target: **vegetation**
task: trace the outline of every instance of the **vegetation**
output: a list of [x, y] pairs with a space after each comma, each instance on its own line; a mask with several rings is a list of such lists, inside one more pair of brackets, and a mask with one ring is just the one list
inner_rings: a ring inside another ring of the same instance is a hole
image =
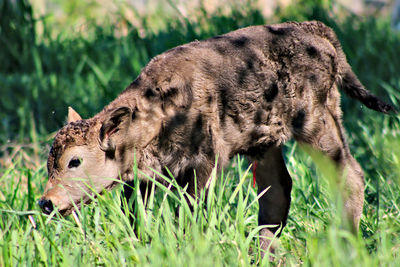
[[[127, 33], [121, 34], [121, 27], [110, 20], [100, 25], [88, 21], [85, 30], [76, 32], [54, 29], [50, 19], [36, 17], [28, 0], [12, 1], [0, 1], [0, 193], [0, 266], [31, 265], [116, 265], [223, 266], [250, 265], [259, 262], [257, 239], [257, 195], [252, 185], [249, 163], [237, 156], [223, 173], [213, 175], [210, 184], [210, 195], [206, 200], [202, 197], [194, 203], [193, 212], [186, 205], [184, 189], [172, 192], [158, 185], [147, 200], [147, 210], [136, 190], [133, 197], [138, 201], [132, 218], [127, 206], [133, 203], [121, 203], [121, 188], [104, 194], [73, 216], [62, 218], [56, 214], [48, 216], [41, 214], [36, 202], [43, 191], [46, 180], [46, 159], [53, 132], [63, 125], [68, 105], [72, 106], [85, 117], [92, 116], [113, 99], [137, 76], [141, 68], [154, 56], [174, 46], [197, 39], [203, 39], [249, 25], [294, 20], [319, 19], [334, 28], [354, 70], [366, 88], [400, 108], [400, 34], [391, 30], [389, 19], [374, 16], [361, 18], [337, 7], [333, 1], [303, 0], [284, 9], [277, 9], [273, 17], [266, 18], [252, 1], [242, 1], [241, 5], [233, 5], [229, 13], [219, 9], [209, 14], [204, 7], [186, 17], [179, 12], [154, 24], [147, 14], [138, 15], [139, 26], [135, 26], [127, 20], [123, 20]], [[340, 207], [335, 194], [322, 174], [324, 167], [316, 168], [309, 157], [293, 142], [285, 148], [287, 164], [293, 179], [292, 204], [287, 226], [283, 231], [275, 261], [270, 264], [332, 266], [396, 266], [400, 260], [400, 117], [387, 116], [362, 108], [360, 104], [343, 96], [344, 119], [351, 150], [366, 172], [366, 198], [359, 236], [354, 236], [340, 227]], [[269, 264], [267, 256], [261, 264]], [[38, 23], [43, 26], [39, 34]]]

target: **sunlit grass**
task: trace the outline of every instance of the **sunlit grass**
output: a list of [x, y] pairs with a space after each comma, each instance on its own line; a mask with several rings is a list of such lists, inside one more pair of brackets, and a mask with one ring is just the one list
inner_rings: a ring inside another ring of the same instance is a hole
[[[240, 157], [236, 157], [231, 167], [220, 174], [213, 173], [208, 184], [208, 197], [202, 192], [196, 201], [189, 197], [182, 188], [171, 191], [170, 187], [155, 183], [150, 189], [144, 203], [136, 182], [134, 193], [128, 204], [121, 196], [121, 187], [97, 196], [91, 204], [75, 211], [75, 215], [63, 218], [55, 212], [48, 216], [42, 215], [35, 203], [42, 191], [46, 173], [43, 165], [34, 169], [25, 169], [21, 160], [12, 167], [1, 170], [0, 235], [0, 264], [7, 266], [19, 264], [49, 265], [90, 264], [111, 266], [118, 265], [166, 265], [171, 266], [192, 265], [219, 266], [232, 265], [247, 266], [259, 261], [257, 213], [258, 207], [256, 190], [252, 186], [252, 177], [248, 164]], [[283, 231], [275, 261], [271, 264], [339, 266], [350, 263], [357, 266], [394, 266], [399, 257], [400, 239], [400, 228], [399, 185], [380, 176], [379, 204], [366, 202], [359, 235], [355, 236], [340, 226], [340, 213], [328, 183], [315, 168], [307, 155], [295, 145], [287, 147], [287, 161], [294, 183], [292, 194], [292, 204], [287, 226]], [[377, 191], [376, 187], [367, 179], [367, 191]], [[27, 216], [32, 215], [36, 224], [35, 229]], [[164, 177], [173, 186], [177, 184], [172, 178]], [[135, 209], [127, 209], [136, 201]], [[269, 264], [267, 256], [262, 263]]]

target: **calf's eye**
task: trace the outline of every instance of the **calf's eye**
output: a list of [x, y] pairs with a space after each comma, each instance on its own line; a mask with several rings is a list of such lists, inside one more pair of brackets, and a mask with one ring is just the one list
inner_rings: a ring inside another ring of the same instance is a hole
[[75, 157], [71, 159], [68, 165], [68, 168], [74, 168], [78, 167], [81, 163], [81, 159]]

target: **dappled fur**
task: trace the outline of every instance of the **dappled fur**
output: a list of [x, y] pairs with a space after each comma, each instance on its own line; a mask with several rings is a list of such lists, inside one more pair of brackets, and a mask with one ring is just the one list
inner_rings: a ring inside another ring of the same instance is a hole
[[[133, 179], [132, 165], [135, 157], [140, 171], [139, 178], [144, 181], [156, 171], [168, 175], [169, 170], [181, 186], [188, 186], [187, 191], [192, 195], [196, 192], [194, 176], [199, 189], [204, 187], [218, 156], [218, 168], [227, 164], [232, 157], [239, 153], [247, 156], [252, 160], [258, 160], [257, 181], [259, 192], [272, 186], [260, 200], [259, 225], [276, 224], [274, 228], [261, 230], [262, 235], [268, 237], [285, 225], [290, 203], [291, 179], [283, 161], [280, 148], [284, 142], [292, 138], [324, 153], [335, 163], [339, 172], [338, 180], [343, 178], [348, 192], [344, 195], [347, 215], [354, 228], [358, 228], [363, 202], [363, 174], [361, 168], [350, 154], [345, 138], [341, 120], [339, 85], [352, 97], [359, 100], [370, 108], [386, 113], [395, 110], [366, 91], [352, 71], [333, 31], [322, 23], [313, 21], [301, 23], [291, 22], [277, 25], [248, 27], [203, 41], [197, 41], [174, 48], [154, 58], [142, 71], [136, 80], [102, 111], [91, 119], [71, 123], [61, 129], [55, 139], [49, 158], [49, 177], [53, 177], [58, 156], [68, 146], [81, 144], [83, 139], [95, 149], [104, 154], [104, 162], [114, 161], [125, 182]], [[54, 202], [57, 197], [50, 186], [43, 198]], [[269, 242], [266, 238], [262, 243], [265, 249]], [[165, 182], [156, 175], [156, 179]], [[102, 161], [97, 165], [102, 168]]]

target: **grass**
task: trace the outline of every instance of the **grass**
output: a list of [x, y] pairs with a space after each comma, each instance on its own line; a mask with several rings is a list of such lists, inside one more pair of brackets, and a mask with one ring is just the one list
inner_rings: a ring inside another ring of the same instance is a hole
[[[319, 19], [334, 28], [356, 73], [369, 90], [400, 107], [400, 58], [400, 34], [391, 30], [389, 21], [382, 17], [361, 18], [347, 13], [333, 13], [333, 1], [302, 1], [285, 9], [277, 10], [274, 17], [267, 18], [250, 2], [240, 8], [234, 6], [229, 14], [219, 11], [209, 14], [202, 8], [190, 17], [166, 18], [162, 24], [158, 20], [156, 30], [145, 15], [141, 16], [142, 29], [128, 24], [128, 35], [117, 36], [118, 27], [112, 24], [88, 25], [86, 33], [52, 33], [52, 25], [44, 18], [40, 21], [44, 24], [43, 34], [37, 34], [35, 17], [28, 1], [5, 1], [0, 7], [0, 62], [0, 149], [0, 266], [27, 265], [31, 266], [82, 265], [124, 266], [128, 265], [205, 266], [245, 266], [257, 263], [268, 266], [267, 257], [261, 262], [257, 238], [257, 196], [252, 184], [248, 163], [240, 157], [234, 158], [231, 165], [220, 174], [213, 174], [210, 185], [210, 197], [193, 202], [192, 212], [184, 200], [184, 189], [173, 191], [157, 185], [146, 201], [146, 210], [136, 189], [133, 197], [137, 202], [134, 219], [130, 221], [128, 203], [121, 202], [121, 187], [100, 196], [72, 216], [64, 218], [55, 213], [48, 216], [42, 214], [36, 203], [43, 191], [47, 175], [45, 163], [53, 132], [63, 125], [67, 108], [70, 104], [85, 117], [95, 114], [133, 80], [150, 58], [176, 45], [197, 39], [202, 39], [248, 25], [291, 20]], [[284, 151], [288, 168], [293, 180], [292, 203], [287, 225], [283, 231], [275, 261], [270, 265], [343, 266], [397, 266], [400, 259], [400, 117], [384, 116], [360, 107], [358, 103], [343, 97], [344, 120], [351, 150], [364, 169], [366, 178], [364, 210], [358, 237], [340, 227], [341, 209], [334, 190], [330, 186], [323, 169], [315, 167], [310, 157], [294, 143], [288, 144]], [[36, 226], [29, 220], [29, 215], [34, 219]]]
[[[16, 154], [13, 167], [2, 169], [0, 196], [1, 201], [0, 240], [0, 266], [27, 265], [81, 265], [128, 266], [132, 265], [195, 266], [201, 264], [205, 266], [246, 266], [259, 261], [257, 235], [257, 195], [252, 183], [248, 165], [241, 157], [235, 158], [232, 165], [219, 175], [213, 173], [209, 187], [209, 196], [205, 201], [204, 194], [197, 201], [193, 201], [193, 212], [186, 203], [184, 189], [173, 191], [159, 185], [153, 187], [144, 207], [139, 191], [135, 191], [133, 198], [138, 202], [133, 222], [129, 221], [130, 213], [126, 200], [121, 200], [121, 188], [96, 197], [93, 203], [76, 212], [76, 217], [61, 218], [56, 212], [48, 216], [40, 213], [35, 203], [43, 190], [46, 173], [44, 164], [34, 170], [26, 168], [20, 154]], [[379, 191], [379, 202], [368, 202], [371, 193], [367, 193], [360, 234], [355, 236], [340, 227], [340, 208], [336, 204], [336, 199], [326, 181], [312, 165], [309, 157], [294, 144], [287, 147], [288, 167], [294, 181], [292, 196], [292, 206], [287, 225], [280, 239], [280, 246], [273, 264], [282, 263], [288, 266], [297, 265], [341, 266], [349, 264], [357, 266], [395, 266], [400, 258], [400, 208], [399, 185], [380, 176], [378, 180], [379, 188], [367, 177], [366, 192]], [[31, 214], [37, 224], [35, 229], [27, 216]], [[384, 150], [392, 150], [385, 146]], [[269, 264], [265, 259], [263, 264]]]

